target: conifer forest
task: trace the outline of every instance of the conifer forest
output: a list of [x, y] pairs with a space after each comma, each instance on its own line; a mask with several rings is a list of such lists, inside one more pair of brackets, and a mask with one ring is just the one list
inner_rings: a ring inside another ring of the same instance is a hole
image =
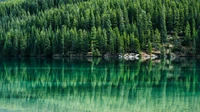
[[197, 55], [200, 50], [200, 4], [200, 0], [0, 0], [0, 56], [10, 56], [14, 57], [19, 56], [25, 56], [29, 57], [34, 56], [48, 56], [59, 55], [68, 56], [71, 54], [86, 54], [90, 51], [93, 56], [101, 56], [107, 53], [114, 54], [121, 54], [135, 52], [144, 52], [151, 53], [156, 50], [161, 51], [167, 51], [168, 48], [172, 53], [185, 52], [185, 55]]

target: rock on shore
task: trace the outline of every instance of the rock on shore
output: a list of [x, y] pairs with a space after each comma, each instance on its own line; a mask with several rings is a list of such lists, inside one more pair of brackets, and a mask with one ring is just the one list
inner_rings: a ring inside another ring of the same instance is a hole
[[140, 54], [136, 53], [127, 53], [123, 55], [120, 54], [118, 57], [120, 58], [124, 58], [126, 60], [136, 60], [140, 59], [140, 58], [144, 60], [149, 59], [155, 59], [159, 57], [155, 54], [149, 54], [142, 52]]

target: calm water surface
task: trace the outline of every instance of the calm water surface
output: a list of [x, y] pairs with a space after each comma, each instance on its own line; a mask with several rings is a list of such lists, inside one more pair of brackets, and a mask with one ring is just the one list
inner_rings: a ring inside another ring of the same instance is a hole
[[5, 58], [0, 60], [0, 111], [5, 112], [200, 112], [200, 60], [190, 59], [164, 60], [133, 61], [117, 60], [91, 59], [39, 59], [35, 58], [27, 59]]

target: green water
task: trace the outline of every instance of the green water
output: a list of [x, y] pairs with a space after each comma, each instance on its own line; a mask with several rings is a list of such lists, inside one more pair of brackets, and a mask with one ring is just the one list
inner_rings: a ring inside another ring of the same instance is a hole
[[99, 58], [91, 59], [39, 59], [35, 58], [27, 59], [5, 58], [0, 60], [0, 111], [7, 112], [200, 112], [200, 60], [190, 59], [165, 60], [141, 61], [142, 60], [134, 61], [129, 61], [114, 59], [116, 60], [106, 60]]

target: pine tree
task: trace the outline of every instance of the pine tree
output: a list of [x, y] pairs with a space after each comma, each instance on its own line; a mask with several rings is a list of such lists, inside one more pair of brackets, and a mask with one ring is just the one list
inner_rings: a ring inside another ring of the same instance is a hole
[[167, 9], [168, 13], [167, 11], [167, 18], [166, 16], [167, 20], [166, 19], [167, 23], [166, 21], [167, 24], [167, 29], [168, 31], [172, 31], [173, 29], [173, 18], [172, 9], [170, 7], [168, 11]]
[[167, 36], [166, 22], [165, 17], [165, 6], [162, 6], [161, 16], [160, 20], [161, 18], [160, 22], [161, 21], [160, 25], [161, 31], [161, 40], [162, 44], [164, 42], [166, 42]]
[[158, 29], [156, 29], [155, 32], [154, 36], [155, 36], [153, 39], [154, 42], [160, 42], [161, 38], [161, 37], [160, 33]]
[[96, 28], [94, 27], [92, 27], [91, 32], [91, 49], [92, 53], [93, 53], [96, 47]]
[[180, 31], [180, 23], [181, 25], [180, 20], [180, 16], [179, 11], [176, 7], [174, 10], [175, 10], [174, 13], [174, 17], [173, 28], [175, 32], [179, 33]]
[[78, 39], [79, 44], [78, 49], [78, 53], [80, 53], [84, 51], [84, 38], [83, 31], [80, 29], [78, 32], [78, 36], [79, 34]]
[[23, 36], [21, 31], [19, 35], [19, 39], [18, 42], [19, 40], [18, 45], [18, 50], [19, 48], [18, 53], [18, 55], [22, 56], [26, 55], [25, 52], [27, 47], [27, 43], [26, 40], [27, 40], [25, 35], [24, 34]]
[[90, 18], [90, 27], [95, 27], [95, 17], [93, 11], [91, 9]]
[[116, 28], [114, 29], [116, 36], [117, 40], [116, 44], [117, 42], [117, 47], [116, 45], [117, 49], [116, 47], [118, 53], [122, 53], [123, 55], [124, 51], [124, 40], [123, 36], [121, 36], [118, 28]]
[[8, 37], [6, 37], [5, 43], [3, 47], [4, 51], [4, 56], [12, 56], [11, 52], [12, 50], [12, 44], [10, 40], [9, 41]]
[[77, 30], [78, 29], [74, 28], [70, 30], [70, 34], [71, 44], [71, 52], [76, 53], [77, 53], [78, 49], [77, 51], [78, 45], [78, 40], [77, 42], [78, 38], [77, 40], [78, 36]]
[[3, 47], [5, 43], [5, 35], [1, 29], [0, 31], [0, 47], [1, 45], [0, 50], [0, 57], [3, 56], [3, 55], [5, 51], [4, 52], [4, 47]]
[[121, 9], [119, 9], [118, 14], [119, 12], [118, 16], [119, 20], [119, 28], [121, 33], [125, 30], [125, 26], [124, 22], [126, 22], [124, 20], [123, 13]]
[[148, 42], [148, 53], [151, 54], [152, 52], [152, 44], [149, 40]]
[[200, 25], [197, 30], [198, 30], [197, 33], [196, 46], [196, 53], [199, 53], [200, 51], [200, 44], [197, 43], [200, 43]]
[[111, 54], [114, 54], [115, 52], [115, 44], [116, 42], [115, 37], [116, 37], [115, 33], [111, 28], [109, 31], [110, 33], [109, 38], [108, 42], [109, 40], [109, 50]]
[[189, 22], [186, 23], [185, 34], [185, 40], [184, 38], [185, 42], [187, 42], [189, 45], [190, 43], [191, 37], [191, 33], [190, 26]]
[[134, 38], [134, 42], [133, 47], [135, 52], [140, 52], [140, 44], [138, 39], [136, 38]]
[[192, 45], [193, 51], [193, 55], [196, 55], [196, 40], [198, 36], [198, 34], [195, 27], [196, 26], [195, 21], [193, 18], [192, 23], [192, 38], [193, 44]]
[[106, 52], [109, 50], [107, 49], [108, 47], [107, 42], [108, 44], [108, 41], [107, 32], [104, 28], [102, 31], [103, 43], [103, 51]]
[[11, 38], [12, 50], [11, 52], [12, 56], [17, 56], [18, 54], [17, 55], [18, 45], [18, 38], [14, 35], [11, 34], [11, 37], [9, 38]]
[[95, 21], [96, 27], [101, 27], [101, 18], [99, 13], [97, 13], [95, 17], [96, 18]]
[[114, 28], [118, 27], [118, 24], [116, 11], [113, 11], [111, 17], [111, 23], [112, 21], [111, 25], [112, 23], [112, 28]]
[[64, 48], [65, 50], [65, 42], [66, 30], [66, 26], [64, 26], [63, 25], [61, 34], [60, 38], [60, 42], [58, 43], [60, 43], [61, 53], [63, 56], [65, 54], [64, 50], [65, 52]]
[[50, 56], [51, 54], [51, 48], [50, 41], [48, 37], [47, 36], [44, 40], [44, 44], [43, 42], [44, 46], [44, 55], [46, 56]]
[[90, 37], [87, 31], [85, 30], [83, 30], [83, 35], [84, 47], [83, 47], [85, 51], [91, 51], [90, 42], [89, 37]]
[[130, 35], [130, 39], [129, 52], [134, 52], [135, 51], [134, 48], [134, 43], [135, 45], [134, 41], [135, 37], [134, 33], [131, 33]]

